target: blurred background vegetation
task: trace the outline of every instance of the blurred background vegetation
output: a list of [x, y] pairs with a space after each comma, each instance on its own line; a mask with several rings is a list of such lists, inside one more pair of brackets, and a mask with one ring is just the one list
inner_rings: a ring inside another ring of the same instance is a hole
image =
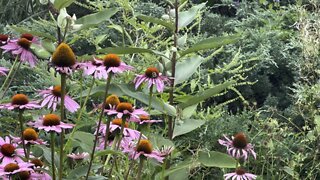
[[[183, 155], [190, 156], [198, 149], [217, 150], [225, 151], [216, 141], [224, 134], [232, 135], [240, 131], [246, 132], [255, 146], [258, 157], [256, 161], [250, 161], [247, 165], [248, 171], [258, 175], [263, 179], [320, 179], [320, 143], [319, 139], [320, 125], [319, 111], [320, 103], [319, 67], [320, 63], [319, 55], [320, 43], [320, 3], [316, 0], [214, 0], [210, 0], [206, 5], [206, 10], [199, 21], [199, 25], [189, 33], [187, 43], [213, 36], [241, 33], [242, 37], [236, 44], [228, 45], [221, 53], [202, 64], [195, 76], [196, 81], [190, 81], [188, 86], [182, 86], [184, 91], [193, 91], [218, 82], [222, 79], [230, 77], [229, 73], [215, 73], [211, 71], [229, 62], [239, 52], [239, 59], [246, 60], [255, 57], [255, 61], [242, 64], [246, 68], [251, 70], [242, 73], [248, 83], [237, 87], [237, 91], [231, 91], [218, 97], [211, 98], [202, 104], [192, 116], [199, 116], [208, 121], [200, 129], [176, 138], [177, 144]], [[5, 25], [15, 24], [31, 28], [31, 20], [38, 24], [32, 24], [32, 28], [54, 33], [50, 28], [46, 29], [45, 20], [49, 19], [47, 5], [43, 5], [37, 0], [0, 0], [1, 9], [0, 14], [0, 29], [2, 33], [14, 33]], [[74, 42], [73, 47], [78, 55], [85, 55], [100, 47], [108, 47], [122, 40], [117, 31], [106, 27], [109, 23], [105, 23], [90, 31], [86, 31], [78, 34]], [[23, 71], [18, 72], [18, 77], [28, 77], [15, 79], [9, 93], [12, 94], [18, 90], [28, 92], [32, 95], [36, 89], [41, 89], [45, 83], [50, 86], [45, 79], [50, 77], [40, 69], [34, 69], [37, 73], [29, 73], [30, 69], [24, 67]], [[134, 12], [160, 17], [169, 10], [158, 0], [121, 0], [123, 4], [130, 3]], [[79, 0], [68, 8], [69, 15], [74, 13], [79, 17], [97, 11], [103, 7], [113, 7], [117, 1]], [[198, 167], [191, 170], [189, 179], [220, 179], [225, 172], [214, 168]], [[114, 23], [128, 28], [128, 33], [132, 30], [122, 16], [113, 16]], [[146, 64], [152, 65], [152, 61], [136, 61], [134, 66], [144, 68]], [[94, 38], [100, 34], [106, 34], [105, 38], [97, 44]], [[214, 105], [231, 100], [222, 107], [214, 108]], [[194, 5], [207, 1], [203, 0], [193, 0]], [[1, 65], [8, 63], [1, 59]]]

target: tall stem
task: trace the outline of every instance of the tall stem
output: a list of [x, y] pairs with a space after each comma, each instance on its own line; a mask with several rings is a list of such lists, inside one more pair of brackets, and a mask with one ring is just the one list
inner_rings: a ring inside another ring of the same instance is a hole
[[[113, 74], [110, 72], [108, 75], [107, 81], [105, 89], [101, 111], [99, 118], [97, 129], [97, 131], [99, 131], [101, 124], [102, 118], [104, 114], [104, 112], [106, 105], [106, 100], [108, 93], [112, 77]], [[91, 156], [87, 173], [85, 179], [87, 180], [89, 176], [92, 165], [94, 159], [94, 155], [98, 139], [98, 137], [99, 133], [97, 132], [95, 136], [94, 144], [92, 150]]]
[[[10, 78], [12, 74], [15, 70], [14, 70], [16, 65], [18, 61], [18, 56], [16, 56], [15, 60], [11, 68], [10, 69], [10, 70], [5, 80], [0, 89], [0, 93], [2, 93], [1, 98], [0, 99], [1, 99], [3, 98], [5, 93], [3, 93], [2, 92], [4, 89]], [[9, 84], [8, 86], [10, 86]]]
[[140, 180], [141, 178], [142, 171], [145, 158], [144, 157], [140, 157], [140, 160], [138, 170], [137, 180]]
[[[65, 116], [64, 111], [65, 96], [66, 90], [66, 74], [61, 74], [61, 102], [60, 106], [61, 120], [63, 122]], [[64, 131], [63, 128], [60, 134], [60, 156], [59, 173], [59, 180], [62, 180], [63, 169], [64, 151], [63, 149], [64, 145]]]
[[52, 176], [53, 180], [56, 180], [55, 169], [54, 156], [55, 158], [54, 151], [55, 153], [54, 148], [55, 144], [54, 137], [55, 133], [54, 135], [54, 131], [52, 131], [50, 132], [51, 138], [51, 143], [50, 141], [51, 145], [51, 160], [52, 172]]
[[[77, 118], [77, 121], [75, 122], [79, 122], [79, 121], [81, 117], [87, 102], [91, 93], [93, 87], [94, 85], [95, 79], [93, 76], [92, 82], [90, 86], [89, 91], [86, 97], [84, 102], [83, 102], [81, 107], [80, 110], [79, 114]], [[76, 133], [77, 128], [73, 128], [71, 133], [70, 134], [69, 138], [68, 138], [66, 143], [64, 147], [64, 151], [68, 149], [70, 145], [71, 141], [72, 137], [73, 138], [75, 131]]]
[[22, 61], [20, 61], [17, 68], [16, 69], [13, 74], [11, 79], [10, 80], [8, 84], [8, 87], [7, 85], [3, 92], [2, 97], [0, 99], [2, 99], [5, 95], [9, 88], [12, 82], [13, 81], [16, 74], [19, 70], [22, 63]]
[[[175, 83], [174, 85], [175, 79], [175, 73], [177, 56], [177, 52], [175, 50], [172, 55], [172, 59], [171, 61], [172, 65], [171, 68], [172, 76], [170, 85], [169, 100], [170, 105], [174, 105], [174, 93]], [[173, 35], [174, 41], [173, 47], [174, 46], [176, 50], [177, 49], [178, 31], [179, 33], [178, 20], [178, 0], [175, 0], [175, 31]], [[174, 127], [174, 118], [171, 116], [170, 115], [168, 122], [168, 137], [171, 141], [172, 140]]]
[[23, 110], [19, 110], [19, 114], [18, 117], [20, 126], [21, 136], [22, 143], [24, 152], [25, 158], [28, 160], [26, 148], [25, 142], [23, 134], [24, 129], [23, 126], [23, 122], [24, 124], [23, 119]]

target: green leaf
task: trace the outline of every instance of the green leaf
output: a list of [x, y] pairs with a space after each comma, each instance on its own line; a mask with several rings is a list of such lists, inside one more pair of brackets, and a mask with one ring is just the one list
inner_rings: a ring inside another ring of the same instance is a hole
[[195, 44], [191, 47], [190, 48], [183, 51], [180, 54], [181, 57], [186, 55], [190, 53], [196, 52], [201, 50], [205, 50], [209, 49], [218, 48], [225, 45], [229, 44], [234, 43], [239, 40], [239, 35], [231, 35], [229, 36], [215, 37], [209, 38], [200, 42], [199, 42]]
[[54, 3], [54, 7], [58, 10], [63, 9], [61, 8], [65, 8], [72, 4], [75, 0], [55, 0]]
[[99, 12], [87, 15], [82, 17], [77, 20], [76, 19], [76, 24], [91, 25], [95, 25], [107, 20], [111, 18], [112, 16], [118, 12], [118, 9], [116, 8], [112, 8], [104, 10], [103, 10]]
[[124, 154], [122, 152], [109, 149], [106, 150], [100, 151], [98, 151], [95, 155], [96, 157], [103, 156], [110, 154], [115, 155], [124, 156]]
[[35, 36], [44, 37], [49, 39], [53, 41], [56, 41], [56, 38], [53, 36], [47, 33], [37, 31], [29, 30], [19, 27], [18, 27], [14, 25], [10, 26], [10, 28], [11, 28], [17, 32], [22, 33], [27, 33], [31, 34]]
[[215, 86], [211, 88], [201, 92], [199, 92], [196, 94], [192, 96], [188, 96], [188, 98], [183, 100], [183, 102], [177, 105], [183, 109], [187, 107], [192, 105], [197, 104], [215, 95], [226, 89], [230, 86], [236, 82], [232, 80], [231, 81], [227, 81], [221, 84]]
[[48, 51], [52, 53], [54, 52], [56, 48], [53, 42], [49, 40], [45, 39], [46, 40], [42, 40], [41, 43], [42, 47]]
[[51, 55], [51, 53], [50, 53], [45, 49], [41, 46], [40, 46], [37, 44], [31, 44], [30, 49], [34, 52], [36, 56], [42, 59], [48, 59]]
[[[88, 168], [89, 165], [87, 164], [76, 168], [72, 170], [67, 174], [69, 174], [67, 179], [76, 179], [78, 178], [86, 175]], [[99, 169], [101, 166], [102, 168], [102, 164], [93, 164], [91, 168], [91, 171]]]
[[181, 28], [188, 26], [197, 16], [199, 11], [200, 10], [204, 7], [206, 3], [201, 3], [201, 4], [194, 6], [187, 11], [180, 12], [179, 15], [178, 23], [178, 27]]
[[176, 30], [175, 29], [174, 25], [171, 22], [163, 20], [149, 16], [144, 15], [141, 15], [137, 16], [137, 18], [142, 20], [148, 22], [161, 25], [172, 31]]
[[219, 152], [214, 151], [206, 152], [200, 151], [199, 154], [198, 158], [199, 162], [205, 166], [209, 167], [228, 168], [236, 168], [237, 162], [236, 160], [227, 154]]
[[316, 125], [316, 129], [319, 134], [320, 134], [320, 116], [318, 115], [316, 115], [314, 121], [314, 122]]
[[193, 56], [181, 62], [178, 62], [176, 66], [175, 83], [175, 85], [182, 83], [187, 80], [195, 73], [197, 69], [201, 64], [203, 62], [203, 58], [200, 56]]
[[160, 52], [154, 50], [142, 48], [130, 47], [108, 47], [110, 48], [106, 48], [97, 50], [98, 53], [106, 53], [123, 54], [134, 54], [138, 53], [142, 54], [143, 53], [147, 53], [159, 55], [164, 57], [167, 58], [167, 56], [166, 56]]
[[[166, 104], [163, 100], [156, 97], [152, 97], [152, 99], [151, 104], [152, 108], [156, 109], [162, 112], [171, 116], [176, 116], [176, 109], [172, 106], [167, 103]], [[129, 89], [127, 85], [119, 85], [118, 87], [120, 88], [123, 93], [133, 98], [134, 98], [147, 105], [149, 104], [149, 95], [145, 94], [141, 92], [135, 92]]]
[[188, 119], [184, 120], [182, 120], [176, 123], [173, 134], [173, 138], [174, 138], [181, 135], [188, 133], [198, 128], [204, 124], [205, 122], [204, 120]]
[[194, 112], [195, 114], [198, 104], [194, 104], [196, 105], [189, 106], [184, 109], [183, 109], [182, 113], [182, 117], [185, 119], [190, 118], [193, 114]]
[[[48, 163], [51, 164], [52, 161], [51, 156], [51, 149], [44, 146], [36, 145], [34, 146], [40, 148], [43, 152], [43, 156]], [[54, 155], [55, 153], [54, 161], [56, 162], [54, 162], [56, 166], [58, 166], [60, 161], [59, 158], [60, 157], [55, 151]]]

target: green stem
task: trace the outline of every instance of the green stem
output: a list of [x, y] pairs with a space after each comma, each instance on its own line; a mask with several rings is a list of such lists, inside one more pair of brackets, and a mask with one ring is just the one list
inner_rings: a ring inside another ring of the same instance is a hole
[[[99, 118], [97, 129], [98, 130], [100, 129], [102, 118], [104, 114], [104, 112], [106, 105], [106, 100], [108, 93], [111, 82], [112, 76], [113, 74], [110, 72], [108, 75], [107, 81], [105, 89], [101, 111]], [[91, 156], [87, 173], [85, 179], [87, 180], [89, 176], [92, 165], [94, 159], [94, 155], [98, 139], [98, 137], [99, 133], [96, 133], [94, 143], [92, 150]]]
[[140, 156], [140, 160], [138, 170], [137, 180], [140, 180], [141, 178], [142, 171], [144, 163], [145, 158], [141, 157]]
[[23, 126], [23, 110], [19, 110], [19, 114], [18, 117], [20, 126], [21, 136], [22, 144], [23, 146], [24, 154], [27, 159], [28, 160], [26, 148], [25, 142], [23, 134], [24, 129]]
[[107, 119], [106, 126], [106, 130], [105, 134], [106, 134], [105, 138], [104, 151], [106, 149], [108, 142], [108, 140], [110, 132], [110, 128], [111, 116], [108, 116]]
[[[61, 119], [62, 123], [64, 119], [64, 105], [65, 101], [66, 87], [66, 74], [61, 74], [61, 102], [60, 107]], [[63, 128], [60, 134], [60, 156], [59, 173], [59, 180], [62, 180], [63, 169], [64, 151], [63, 147], [65, 146], [63, 144], [64, 140], [64, 131]]]
[[55, 153], [54, 148], [55, 144], [54, 137], [55, 133], [54, 135], [54, 131], [51, 131], [50, 136], [51, 134], [51, 143], [50, 141], [51, 145], [51, 160], [52, 172], [52, 176], [53, 180], [56, 180], [55, 169], [54, 156], [55, 158], [54, 151]]
[[[2, 92], [9, 80], [11, 76], [14, 71], [16, 65], [18, 61], [18, 55], [15, 59], [15, 60], [12, 66], [9, 71], [8, 75], [7, 75], [5, 80], [0, 89], [0, 93]], [[0, 99], [2, 99], [4, 97], [4, 93], [3, 93]]]
[[123, 134], [124, 132], [124, 128], [126, 120], [125, 114], [124, 116], [123, 114], [122, 120], [120, 134], [120, 138], [117, 143], [118, 143], [116, 149], [117, 150], [119, 150], [121, 143], [122, 140], [124, 136]]
[[[93, 76], [92, 82], [90, 86], [89, 91], [85, 99], [85, 100], [82, 105], [76, 122], [80, 122], [79, 121], [81, 117], [87, 102], [91, 93], [93, 87], [94, 85], [95, 79]], [[70, 134], [69, 138], [68, 138], [66, 143], [64, 147], [64, 151], [68, 149], [69, 149], [70, 144], [75, 132], [76, 132], [77, 128], [75, 126], [72, 130], [72, 132]], [[81, 97], [82, 99], [82, 96]]]
[[[121, 142], [121, 134], [116, 134], [115, 138], [112, 144], [112, 150], [115, 150], [116, 148], [117, 143], [120, 139]], [[112, 176], [113, 168], [114, 167], [116, 162], [117, 157], [115, 154], [114, 159], [112, 165], [109, 172], [108, 177], [110, 179], [112, 179], [111, 174]], [[110, 157], [111, 159], [111, 154], [109, 154], [107, 159], [109, 162]]]

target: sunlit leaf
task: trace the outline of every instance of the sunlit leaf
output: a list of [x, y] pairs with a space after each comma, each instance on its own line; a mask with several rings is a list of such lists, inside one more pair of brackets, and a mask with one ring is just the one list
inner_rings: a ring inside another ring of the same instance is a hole
[[164, 57], [167, 58], [165, 55], [160, 52], [154, 50], [142, 48], [130, 47], [108, 47], [110, 48], [106, 48], [97, 50], [98, 53], [106, 53], [123, 54], [130, 54], [143, 53], [147, 53], [159, 55]]
[[199, 162], [205, 166], [210, 167], [229, 168], [236, 168], [237, 164], [237, 161], [233, 158], [227, 154], [219, 152], [214, 151], [206, 152], [200, 151], [199, 154]]
[[203, 58], [200, 56], [192, 56], [187, 59], [177, 63], [176, 68], [175, 81], [175, 85], [182, 83], [190, 78], [201, 64], [203, 62]]
[[53, 41], [56, 41], [56, 37], [53, 36], [47, 33], [37, 31], [29, 30], [26, 29], [21, 27], [18, 27], [14, 25], [13, 25], [9, 27], [13, 29], [17, 32], [22, 33], [27, 33], [31, 34], [35, 36], [44, 37], [49, 39]]
[[61, 8], [65, 8], [72, 4], [75, 0], [55, 0], [54, 3], [54, 7], [58, 10], [63, 9]]
[[177, 137], [178, 136], [183, 135], [192, 131], [198, 128], [204, 124], [205, 122], [204, 120], [188, 119], [184, 120], [182, 120], [176, 123], [173, 134], [173, 138]]
[[31, 44], [30, 49], [34, 52], [36, 56], [42, 59], [48, 59], [51, 55], [51, 53], [49, 52], [41, 46], [40, 46], [36, 44]]
[[187, 11], [180, 12], [178, 18], [179, 18], [178, 21], [178, 27], [181, 28], [188, 26], [192, 21], [196, 18], [199, 11], [200, 10], [204, 7], [206, 3], [202, 3], [198, 5], [192, 7]]
[[90, 14], [82, 17], [77, 20], [76, 19], [76, 24], [91, 25], [99, 24], [100, 23], [109, 19], [115, 14], [119, 11], [118, 10], [117, 8], [109, 8], [111, 9], [106, 9], [98, 12], [96, 13]]
[[147, 22], [151, 22], [152, 23], [161, 25], [172, 31], [174, 31], [175, 27], [174, 27], [173, 23], [163, 20], [149, 16], [142, 15], [138, 15], [140, 16], [137, 16], [137, 18]]

